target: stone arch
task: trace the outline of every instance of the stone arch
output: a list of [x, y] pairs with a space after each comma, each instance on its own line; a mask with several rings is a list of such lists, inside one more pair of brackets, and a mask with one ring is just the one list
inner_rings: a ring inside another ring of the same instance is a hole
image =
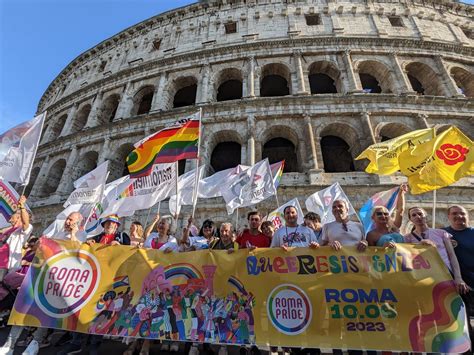
[[39, 166], [35, 167], [34, 167], [31, 172], [29, 182], [26, 188], [25, 189], [24, 195], [27, 196], [29, 196], [34, 185], [38, 177], [41, 167]]
[[285, 96], [291, 94], [291, 73], [289, 69], [285, 64], [279, 63], [273, 63], [265, 65], [262, 69], [261, 73], [260, 90], [260, 97], [266, 97]]
[[56, 121], [51, 123], [50, 126], [50, 130], [49, 139], [47, 140], [51, 141], [59, 137], [65, 125], [67, 118], [67, 114], [62, 114]]
[[87, 122], [91, 109], [91, 105], [89, 104], [85, 104], [79, 109], [78, 110], [76, 114], [72, 123], [71, 130], [70, 132], [73, 133], [77, 132], [83, 129]]
[[381, 141], [386, 141], [397, 137], [410, 132], [412, 129], [406, 125], [400, 123], [396, 123], [392, 122], [393, 123], [384, 123], [377, 126], [375, 130], [375, 135], [380, 137]]
[[120, 96], [117, 94], [110, 94], [103, 102], [101, 108], [99, 112], [98, 119], [99, 124], [107, 124], [113, 121], [115, 117], [118, 107], [120, 100]]
[[261, 143], [262, 141], [261, 152], [262, 159], [268, 158], [271, 165], [272, 164], [284, 160], [285, 160], [284, 172], [299, 172], [301, 160], [298, 154], [298, 146], [299, 138], [296, 132], [288, 126], [273, 126], [265, 132], [260, 140]]
[[379, 61], [373, 60], [364, 60], [357, 63], [357, 69], [362, 89], [367, 93], [392, 93], [396, 92], [395, 83], [393, 79], [390, 71], [388, 67], [383, 63]]
[[215, 81], [214, 89], [216, 101], [224, 101], [241, 99], [243, 94], [243, 78], [242, 71], [238, 69], [234, 68], [227, 68], [219, 72]]
[[173, 83], [174, 88], [171, 90], [173, 93], [172, 98], [172, 107], [175, 108], [188, 106], [196, 104], [197, 86], [198, 80], [194, 76], [178, 77]]
[[88, 151], [80, 156], [74, 164], [74, 167], [71, 179], [72, 182], [91, 171], [97, 167], [98, 159], [98, 152], [94, 151]]
[[445, 93], [441, 82], [437, 73], [428, 65], [424, 63], [420, 62], [409, 62], [405, 67], [405, 71], [414, 91], [421, 95], [428, 95], [443, 96]]
[[320, 133], [320, 142], [325, 172], [330, 173], [349, 172], [358, 170], [354, 161], [354, 156], [360, 149], [359, 138], [356, 130], [347, 124], [337, 123], [333, 123], [323, 128]]
[[154, 94], [155, 89], [153, 85], [148, 85], [139, 89], [136, 93], [133, 98], [133, 104], [132, 109], [130, 114], [132, 117], [138, 115], [146, 114], [150, 112]]
[[63, 173], [66, 167], [66, 159], [58, 159], [48, 170], [48, 174], [46, 179], [39, 193], [40, 197], [48, 197], [49, 195], [54, 193], [57, 189], [61, 180]]
[[209, 148], [210, 153], [209, 158], [211, 171], [212, 173], [234, 167], [241, 163], [242, 153], [242, 139], [237, 132], [228, 130], [216, 132], [211, 138]]
[[125, 143], [121, 145], [116, 149], [114, 149], [114, 153], [110, 160], [110, 164], [109, 168], [110, 172], [109, 176], [107, 180], [108, 182], [113, 181], [121, 177], [125, 176], [129, 174], [128, 169], [126, 162], [126, 159], [129, 154], [134, 148], [133, 143]]
[[450, 75], [451, 75], [460, 91], [467, 97], [474, 97], [474, 74], [463, 68], [459, 67], [452, 67], [450, 71]]
[[310, 86], [311, 94], [341, 93], [343, 90], [342, 82], [340, 79], [341, 74], [335, 63], [328, 61], [318, 61], [313, 63], [309, 67], [308, 71], [308, 75]]

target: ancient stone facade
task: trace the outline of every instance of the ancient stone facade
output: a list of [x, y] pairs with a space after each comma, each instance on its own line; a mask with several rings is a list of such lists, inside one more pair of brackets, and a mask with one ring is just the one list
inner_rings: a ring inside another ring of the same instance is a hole
[[[371, 195], [405, 180], [402, 176], [380, 176], [365, 174], [365, 161], [353, 161], [355, 157], [372, 143], [395, 137], [415, 129], [430, 127], [442, 130], [452, 123], [473, 138], [474, 82], [472, 6], [450, 1], [421, 2], [417, 1], [307, 0], [219, 0], [191, 5], [153, 17], [123, 31], [81, 54], [67, 66], [49, 86], [40, 101], [38, 111], [48, 110], [48, 116], [28, 189], [39, 224], [46, 225], [61, 208], [61, 204], [72, 190], [73, 181], [106, 159], [112, 162], [110, 181], [125, 174], [125, 158], [137, 140], [202, 107], [203, 116], [202, 157], [207, 166], [207, 175], [238, 163], [251, 164], [265, 157], [275, 161], [285, 158], [287, 163], [279, 193], [280, 202], [298, 196], [302, 205], [306, 196], [336, 181], [340, 182], [357, 208]], [[439, 222], [446, 221], [444, 214], [448, 204], [458, 202], [473, 210], [474, 179], [463, 179], [452, 187], [437, 191]], [[197, 218], [208, 216], [220, 221], [228, 220], [222, 199], [199, 201]], [[432, 194], [409, 197], [408, 203], [431, 208]], [[277, 207], [274, 200], [262, 203], [260, 208], [267, 211]], [[188, 161], [183, 169], [190, 170], [196, 162]]]

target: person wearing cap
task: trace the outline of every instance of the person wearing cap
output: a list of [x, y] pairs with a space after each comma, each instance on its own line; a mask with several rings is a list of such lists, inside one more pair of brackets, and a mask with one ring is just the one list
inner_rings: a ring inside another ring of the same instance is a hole
[[111, 215], [104, 218], [101, 222], [102, 227], [105, 228], [103, 232], [97, 235], [90, 238], [85, 242], [90, 245], [96, 243], [107, 245], [130, 245], [130, 237], [126, 233], [122, 232], [118, 232], [118, 228], [121, 224], [118, 215]]

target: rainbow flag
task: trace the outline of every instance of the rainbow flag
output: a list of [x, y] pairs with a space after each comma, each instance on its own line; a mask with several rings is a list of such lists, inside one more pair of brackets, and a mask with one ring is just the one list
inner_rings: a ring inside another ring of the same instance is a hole
[[270, 168], [272, 175], [275, 188], [276, 189], [278, 188], [280, 181], [282, 177], [283, 172], [285, 163], [285, 159], [281, 161], [270, 165]]
[[131, 179], [132, 178], [142, 177], [150, 174], [154, 164], [163, 163], [171, 163], [183, 159], [197, 159], [198, 155], [199, 134], [200, 126], [200, 112], [179, 121], [174, 125], [149, 136], [134, 145], [136, 149], [131, 152], [126, 159]]
[[16, 211], [18, 202], [19, 196], [18, 194], [8, 182], [0, 179], [0, 228], [5, 227], [9, 225], [9, 221], [11, 217]]

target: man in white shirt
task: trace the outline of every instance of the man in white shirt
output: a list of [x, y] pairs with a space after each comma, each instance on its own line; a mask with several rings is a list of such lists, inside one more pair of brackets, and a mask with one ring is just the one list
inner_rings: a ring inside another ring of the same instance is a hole
[[368, 243], [365, 239], [365, 235], [363, 227], [360, 223], [351, 221], [350, 222], [348, 213], [349, 209], [347, 200], [339, 199], [333, 202], [332, 208], [332, 212], [336, 220], [334, 221], [323, 225], [322, 229], [321, 238], [322, 245], [328, 245], [337, 251], [341, 249], [343, 245], [346, 246], [357, 246], [359, 251], [363, 251], [367, 248]]
[[289, 247], [302, 247], [319, 248], [319, 244], [317, 243], [317, 239], [313, 231], [307, 227], [297, 224], [298, 213], [294, 206], [286, 206], [284, 212], [285, 226], [277, 230], [273, 236], [271, 244], [271, 247], [281, 247], [286, 250]]
[[87, 236], [84, 231], [79, 231], [79, 227], [82, 223], [83, 217], [79, 212], [73, 212], [69, 214], [64, 223], [62, 230], [55, 233], [51, 235], [45, 236], [43, 237], [59, 240], [67, 240], [74, 241], [85, 242]]

